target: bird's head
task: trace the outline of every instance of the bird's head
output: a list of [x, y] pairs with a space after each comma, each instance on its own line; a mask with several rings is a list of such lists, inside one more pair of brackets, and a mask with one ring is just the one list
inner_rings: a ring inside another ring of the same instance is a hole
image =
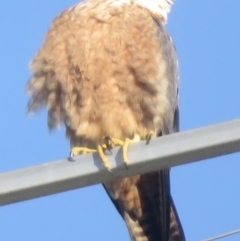
[[172, 4], [173, 4], [174, 0], [134, 0], [132, 1], [147, 9], [151, 12], [151, 14], [155, 16], [160, 19], [161, 19], [161, 21], [165, 23], [167, 20], [168, 13], [170, 12]]

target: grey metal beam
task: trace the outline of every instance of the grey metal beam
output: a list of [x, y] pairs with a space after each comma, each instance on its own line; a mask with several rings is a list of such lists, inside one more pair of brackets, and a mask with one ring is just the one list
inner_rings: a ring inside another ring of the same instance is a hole
[[240, 119], [228, 122], [188, 131], [178, 133], [154, 139], [153, 138], [147, 146], [145, 141], [129, 145], [128, 155], [130, 162], [127, 170], [123, 165], [121, 159], [121, 149], [118, 147], [113, 149], [107, 157], [112, 168], [112, 174], [103, 168], [97, 154], [91, 154], [78, 156], [73, 159], [68, 158], [18, 170], [0, 174], [0, 205], [4, 205], [70, 190], [95, 184], [114, 180], [119, 178], [152, 171], [167, 167], [171, 167], [192, 162], [240, 151]]

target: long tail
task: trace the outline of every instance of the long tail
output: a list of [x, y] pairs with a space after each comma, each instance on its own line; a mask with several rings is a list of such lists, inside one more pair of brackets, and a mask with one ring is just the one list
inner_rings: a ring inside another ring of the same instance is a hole
[[[146, 174], [136, 177], [127, 178], [106, 184], [105, 188], [117, 209], [125, 221], [132, 241], [185, 241], [184, 233], [179, 220], [177, 212], [170, 193], [169, 170], [167, 169], [156, 172]], [[139, 180], [136, 182], [133, 180]]]

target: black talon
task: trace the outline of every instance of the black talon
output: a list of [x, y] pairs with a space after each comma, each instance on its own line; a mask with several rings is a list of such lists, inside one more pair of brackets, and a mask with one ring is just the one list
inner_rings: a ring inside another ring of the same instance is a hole
[[114, 146], [114, 142], [112, 140], [109, 136], [105, 136], [104, 139], [104, 141], [106, 145], [108, 151], [111, 152], [111, 150]]
[[148, 145], [151, 139], [153, 134], [152, 133], [148, 135], [147, 134], [146, 145]]

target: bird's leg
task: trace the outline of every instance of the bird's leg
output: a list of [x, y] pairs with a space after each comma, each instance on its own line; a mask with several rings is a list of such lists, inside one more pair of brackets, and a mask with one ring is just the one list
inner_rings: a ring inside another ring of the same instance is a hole
[[106, 156], [105, 153], [106, 150], [111, 151], [111, 149], [117, 146], [123, 145], [123, 141], [120, 140], [115, 138], [111, 138], [107, 136], [106, 135], [103, 139], [103, 144], [97, 146], [97, 151], [103, 165], [108, 171], [112, 173]]
[[105, 150], [104, 145], [98, 145], [97, 147], [97, 151], [101, 161], [104, 167], [107, 168], [108, 171], [112, 173], [111, 169], [108, 163], [108, 160], [104, 152], [105, 152]]
[[73, 157], [79, 154], [84, 154], [95, 153], [97, 152], [104, 167], [110, 172], [111, 172], [111, 170], [106, 156], [105, 153], [106, 150], [111, 151], [111, 149], [117, 146], [121, 146], [122, 148], [122, 155], [123, 163], [127, 169], [127, 165], [129, 162], [127, 154], [127, 151], [129, 144], [137, 142], [141, 140], [141, 139], [145, 139], [147, 141], [147, 145], [151, 139], [153, 135], [153, 131], [150, 131], [146, 136], [142, 137], [138, 136], [140, 135], [134, 134], [134, 139], [125, 138], [125, 140], [124, 141], [116, 138], [111, 138], [107, 136], [103, 138], [103, 144], [97, 146], [97, 149], [91, 149], [84, 147], [73, 147], [71, 150], [71, 157]]
[[71, 149], [70, 156], [73, 157], [79, 154], [85, 154], [94, 153], [98, 151], [94, 149], [90, 149], [85, 147], [74, 147]]
[[135, 134], [133, 139], [126, 138], [122, 146], [122, 151], [123, 161], [126, 168], [127, 168], [127, 165], [129, 162], [127, 155], [127, 151], [129, 144], [133, 143], [138, 142], [141, 140], [146, 140], [146, 144], [150, 144], [149, 143], [154, 134], [153, 130], [152, 132], [151, 130], [147, 135], [141, 138], [139, 135]]
[[107, 159], [104, 153], [105, 149], [107, 149], [107, 148], [106, 144], [102, 144], [104, 145], [99, 145], [98, 144], [97, 149], [92, 149], [84, 147], [73, 147], [71, 150], [70, 156], [73, 157], [77, 155], [87, 154], [94, 153], [98, 153], [98, 154], [103, 165], [107, 170], [111, 172], [110, 167], [108, 163]]
[[97, 151], [101, 161], [103, 165], [108, 171], [112, 173], [110, 167], [108, 163], [108, 161], [106, 157], [105, 153], [104, 153], [107, 148], [106, 144], [102, 144], [104, 145], [98, 145], [97, 147]]
[[122, 147], [122, 154], [123, 162], [126, 168], [128, 168], [127, 165], [129, 162], [127, 154], [127, 150], [129, 145], [132, 141], [131, 139], [127, 138], [126, 138]]
[[135, 134], [133, 139], [125, 138], [125, 140], [122, 146], [122, 152], [123, 162], [126, 168], [128, 168], [127, 165], [129, 162], [127, 154], [127, 151], [129, 144], [133, 143], [138, 142], [141, 140], [139, 135]]
[[[127, 155], [127, 150], [130, 143], [132, 143], [140, 141], [140, 136], [135, 134], [133, 139], [125, 138], [125, 140], [124, 141], [116, 138], [104, 137], [104, 144], [100, 147], [104, 150], [108, 150], [110, 151], [113, 147], [120, 146], [122, 147], [122, 156], [123, 162], [126, 168], [127, 168], [127, 165], [129, 162]], [[101, 158], [102, 160], [105, 159], [103, 162], [105, 163], [106, 159], [105, 158]], [[98, 152], [101, 157], [99, 150]]]

